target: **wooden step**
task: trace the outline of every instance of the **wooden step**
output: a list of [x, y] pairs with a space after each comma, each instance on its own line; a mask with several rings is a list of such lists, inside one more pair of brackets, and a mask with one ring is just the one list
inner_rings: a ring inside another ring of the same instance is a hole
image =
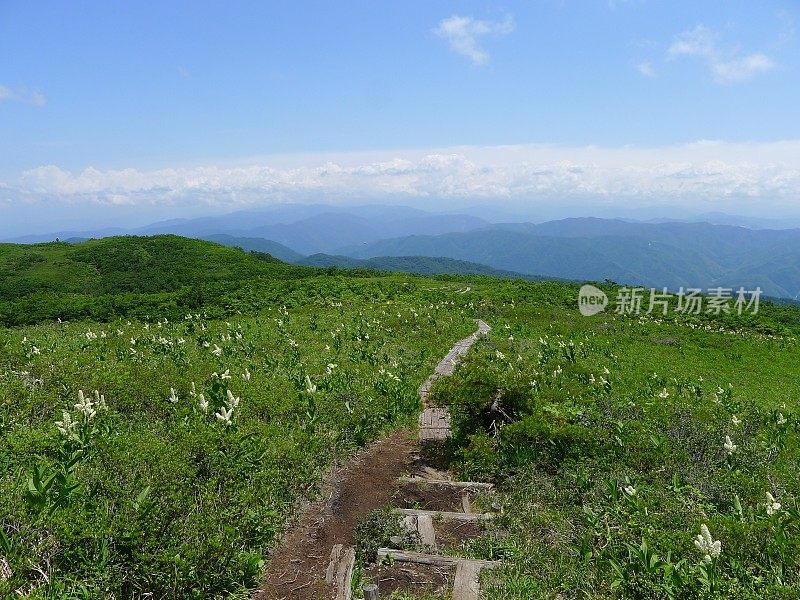
[[443, 440], [451, 435], [451, 425], [449, 412], [447, 408], [425, 408], [419, 416], [419, 438], [421, 442]]
[[497, 561], [476, 560], [457, 557], [435, 555], [384, 548], [380, 548], [377, 553], [378, 559], [382, 560], [388, 557], [397, 562], [404, 562], [429, 565], [440, 567], [457, 567], [460, 562], [474, 563], [482, 568], [494, 568], [501, 564]]
[[352, 594], [352, 575], [355, 564], [355, 549], [351, 546], [346, 547], [341, 544], [335, 544], [331, 551], [329, 565], [326, 572], [326, 582], [330, 585], [335, 586], [336, 592], [336, 600], [351, 600]]
[[480, 573], [483, 567], [481, 564], [475, 561], [461, 561], [457, 564], [452, 594], [452, 600], [478, 600], [480, 593]]
[[412, 509], [393, 509], [394, 513], [406, 516], [428, 516], [434, 519], [474, 522], [479, 521], [490, 521], [494, 519], [494, 515], [487, 513], [469, 513], [441, 511], [432, 511]]
[[435, 530], [432, 517], [425, 515], [413, 516], [409, 515], [404, 517], [403, 526], [408, 532], [416, 533], [419, 537], [421, 543], [434, 549], [436, 545], [436, 539]]
[[443, 479], [439, 479], [416, 476], [401, 476], [399, 480], [404, 483], [437, 485], [469, 489], [493, 490], [494, 486], [492, 483], [467, 481], [458, 481]]

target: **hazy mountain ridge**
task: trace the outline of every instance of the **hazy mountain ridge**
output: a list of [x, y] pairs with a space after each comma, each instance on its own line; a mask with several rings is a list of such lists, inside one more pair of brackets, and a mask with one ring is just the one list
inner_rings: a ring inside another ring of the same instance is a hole
[[800, 264], [800, 230], [754, 230], [741, 227], [700, 223], [641, 224], [617, 220], [589, 219], [568, 219], [540, 224], [521, 223], [501, 224], [473, 232], [448, 234], [439, 236], [410, 236], [381, 241], [367, 246], [342, 249], [342, 254], [365, 258], [390, 255], [414, 255], [443, 256], [523, 273], [579, 279], [607, 279], [650, 287], [716, 287], [761, 286], [765, 294], [778, 297], [796, 297], [800, 291], [800, 270], [795, 265]]
[[[380, 258], [380, 263], [353, 265], [384, 270], [407, 270], [407, 260], [403, 266], [386, 262], [388, 257], [414, 257], [443, 258], [469, 263], [473, 273], [480, 266], [490, 270], [533, 276], [600, 280], [607, 279], [651, 287], [761, 287], [767, 295], [786, 298], [798, 297], [800, 286], [800, 229], [757, 229], [735, 224], [716, 224], [692, 221], [647, 222], [589, 217], [564, 219], [539, 223], [515, 222], [496, 223], [468, 214], [440, 214], [409, 207], [377, 205], [342, 207], [321, 204], [309, 205], [287, 204], [208, 217], [165, 221], [130, 230], [110, 229], [94, 232], [64, 232], [47, 236], [29, 236], [15, 241], [29, 242], [56, 238], [75, 240], [121, 234], [150, 235], [168, 232], [270, 254], [288, 263], [307, 264], [314, 260], [325, 266], [348, 266], [344, 256], [359, 260]], [[466, 265], [433, 263], [425, 267], [419, 260], [410, 262], [417, 268], [433, 268], [429, 273], [449, 272], [462, 273]], [[746, 218], [712, 213], [714, 221], [746, 222]]]

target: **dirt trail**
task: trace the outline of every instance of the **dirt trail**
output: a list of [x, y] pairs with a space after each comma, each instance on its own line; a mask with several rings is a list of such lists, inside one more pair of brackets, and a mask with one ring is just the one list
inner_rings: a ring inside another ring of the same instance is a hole
[[334, 591], [325, 581], [325, 574], [329, 563], [331, 550], [335, 544], [353, 545], [355, 525], [371, 511], [387, 504], [396, 490], [398, 477], [410, 470], [416, 447], [415, 433], [405, 430], [401, 430], [367, 448], [336, 473], [333, 483], [333, 494], [328, 502], [311, 505], [305, 512], [299, 524], [290, 529], [271, 557], [262, 587], [253, 597], [257, 600], [315, 600], [333, 597]]
[[[417, 431], [400, 430], [370, 446], [334, 471], [331, 480], [332, 493], [328, 501], [311, 504], [304, 512], [299, 522], [290, 529], [271, 555], [261, 588], [253, 595], [253, 600], [316, 600], [335, 597], [335, 590], [324, 581], [333, 546], [337, 544], [353, 546], [355, 525], [373, 510], [386, 506], [399, 489], [399, 478], [419, 468], [420, 449]], [[477, 331], [455, 345], [420, 388], [420, 395], [424, 405], [433, 381], [440, 376], [452, 374], [454, 365], [476, 340], [490, 329], [487, 324], [479, 320]]]

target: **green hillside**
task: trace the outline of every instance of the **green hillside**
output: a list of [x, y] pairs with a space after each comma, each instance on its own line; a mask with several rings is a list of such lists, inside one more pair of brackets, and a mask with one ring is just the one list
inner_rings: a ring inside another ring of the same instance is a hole
[[[757, 315], [579, 315], [576, 284], [474, 276], [430, 277], [292, 266], [207, 242], [160, 235], [153, 238], [117, 238], [79, 243], [0, 247], [4, 317], [10, 325], [0, 328], [0, 596], [38, 599], [175, 598], [245, 599], [257, 587], [269, 554], [301, 504], [330, 494], [323, 482], [332, 465], [393, 430], [416, 423], [420, 402], [417, 390], [452, 344], [472, 332], [479, 317], [493, 326], [450, 377], [435, 384], [432, 399], [452, 410], [455, 436], [436, 458], [463, 477], [490, 480], [497, 486], [498, 528], [450, 551], [473, 558], [502, 560], [504, 565], [485, 585], [487, 598], [797, 598], [800, 587], [800, 486], [795, 472], [800, 456], [800, 341], [800, 308], [765, 304]], [[704, 524], [722, 550], [707, 562], [693, 542]], [[366, 558], [359, 548], [358, 578]], [[599, 283], [613, 299], [617, 288]]]
[[416, 256], [389, 256], [366, 259], [360, 259], [344, 256], [321, 254], [316, 254], [294, 261], [297, 264], [316, 267], [334, 267], [348, 269], [368, 269], [377, 271], [402, 272], [423, 275], [481, 275], [501, 278], [522, 279], [533, 281], [542, 281], [544, 277], [507, 271], [476, 263], [440, 257]]
[[282, 261], [292, 263], [299, 262], [304, 256], [282, 244], [271, 240], [258, 237], [242, 237], [225, 234], [211, 234], [198, 236], [202, 239], [226, 246], [231, 247], [237, 247], [247, 251], [251, 251], [269, 254], [274, 257]]
[[27, 245], [0, 244], [0, 323], [11, 324], [34, 323], [44, 319], [68, 319], [86, 316], [106, 318], [123, 314], [146, 314], [152, 310], [166, 311], [171, 307], [195, 307], [253, 278], [282, 278], [307, 275], [310, 271], [286, 265], [265, 254], [245, 252], [211, 243], [168, 235], [151, 237], [114, 237], [75, 243], [58, 242]]

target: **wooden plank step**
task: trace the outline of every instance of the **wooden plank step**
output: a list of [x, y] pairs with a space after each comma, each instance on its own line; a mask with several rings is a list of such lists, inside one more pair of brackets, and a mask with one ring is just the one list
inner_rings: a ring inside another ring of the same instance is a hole
[[408, 515], [403, 518], [403, 526], [406, 530], [418, 535], [421, 543], [432, 548], [436, 548], [436, 541], [435, 530], [432, 517], [428, 515], [422, 515], [416, 516]]
[[426, 408], [419, 416], [419, 427], [442, 428], [450, 428], [451, 422], [448, 408]]
[[349, 546], [345, 547], [341, 544], [337, 544], [332, 547], [329, 565], [326, 572], [326, 582], [336, 587], [336, 600], [351, 600], [352, 594], [352, 575], [355, 563], [355, 549]]
[[452, 594], [452, 600], [478, 600], [480, 592], [480, 573], [483, 566], [474, 561], [462, 561], [457, 564]]
[[468, 489], [480, 489], [489, 491], [494, 489], [493, 483], [468, 481], [456, 481], [452, 480], [431, 478], [416, 476], [401, 476], [399, 479], [402, 483], [438, 485], [445, 486]]
[[485, 521], [490, 521], [494, 519], [494, 515], [487, 513], [469, 513], [441, 511], [432, 511], [412, 509], [394, 509], [393, 513], [408, 516], [429, 516], [434, 519], [438, 519], [454, 521], [474, 522]]
[[380, 560], [388, 557], [397, 562], [404, 562], [442, 567], [457, 567], [459, 563], [463, 562], [474, 563], [482, 568], [494, 568], [501, 564], [497, 561], [491, 561], [467, 559], [455, 557], [435, 555], [405, 551], [385, 548], [378, 549], [377, 555]]
[[443, 440], [450, 436], [451, 432], [451, 424], [449, 412], [447, 408], [426, 408], [419, 414], [419, 437], [420, 441], [430, 441]]

